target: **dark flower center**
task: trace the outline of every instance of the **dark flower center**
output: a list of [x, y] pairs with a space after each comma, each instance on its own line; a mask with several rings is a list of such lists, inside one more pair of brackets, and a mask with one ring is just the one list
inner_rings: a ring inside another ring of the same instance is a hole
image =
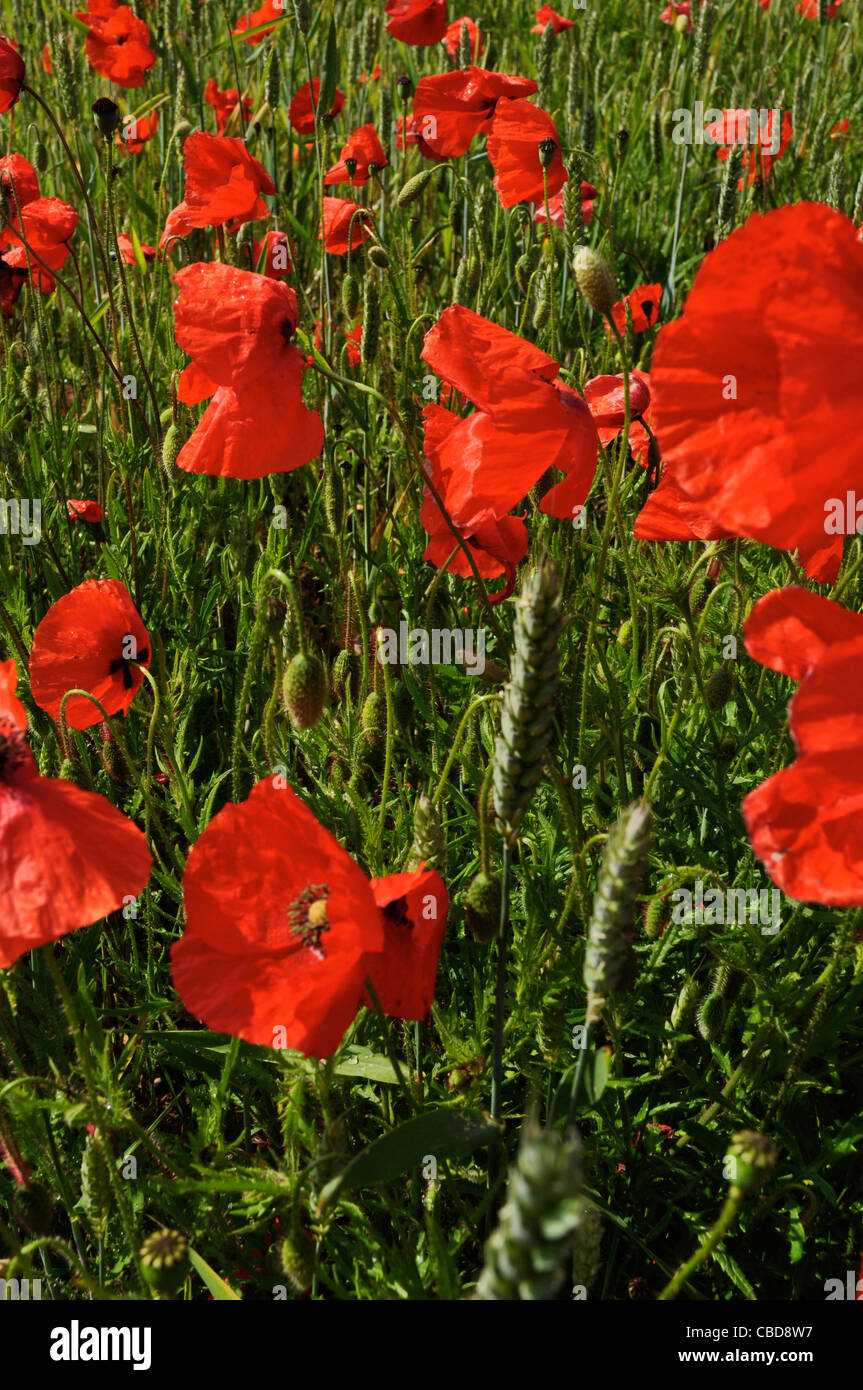
[[286, 318], [281, 325], [281, 333], [286, 343], [290, 343], [294, 333], [295, 326], [290, 318]]
[[0, 725], [0, 782], [10, 782], [14, 773], [24, 764], [27, 746], [23, 733], [19, 730], [9, 721], [3, 721]]
[[111, 661], [108, 674], [113, 675], [122, 672], [122, 677], [124, 689], [131, 690], [133, 685], [132, 666], [139, 663], [144, 664], [149, 660], [149, 648], [145, 647], [134, 657], [122, 656]]
[[324, 932], [330, 930], [326, 906], [329, 895], [328, 884], [309, 884], [287, 907], [287, 916], [291, 935], [298, 939], [301, 945], [308, 947], [315, 956], [322, 961], [326, 957], [321, 942], [321, 937]]
[[410, 931], [414, 928], [407, 914], [407, 901], [405, 897], [401, 896], [385, 906], [382, 910], [383, 916], [388, 925], [404, 928]]

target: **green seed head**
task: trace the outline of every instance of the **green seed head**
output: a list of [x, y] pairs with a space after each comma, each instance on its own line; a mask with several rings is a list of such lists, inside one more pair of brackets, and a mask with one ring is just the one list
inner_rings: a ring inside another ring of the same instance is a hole
[[150, 1287], [160, 1294], [169, 1295], [176, 1293], [185, 1281], [190, 1265], [187, 1239], [179, 1230], [164, 1229], [149, 1236], [141, 1246], [140, 1257], [144, 1276]]
[[771, 1141], [760, 1133], [745, 1129], [733, 1135], [726, 1156], [726, 1171], [732, 1185], [732, 1193], [735, 1189], [744, 1196], [754, 1195], [769, 1177], [778, 1162], [778, 1151]]

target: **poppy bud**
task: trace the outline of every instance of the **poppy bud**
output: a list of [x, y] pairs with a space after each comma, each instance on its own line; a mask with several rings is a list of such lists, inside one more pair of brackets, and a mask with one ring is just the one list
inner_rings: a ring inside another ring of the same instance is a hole
[[666, 902], [662, 897], [657, 897], [650, 900], [645, 910], [644, 917], [645, 934], [652, 939], [658, 939], [663, 933]]
[[698, 1014], [698, 1030], [703, 1039], [708, 1042], [717, 1042], [720, 1038], [724, 1029], [727, 1013], [727, 1005], [721, 994], [712, 992], [705, 997]]
[[418, 798], [414, 811], [414, 831], [407, 871], [412, 872], [424, 862], [427, 868], [442, 870], [446, 867], [447, 849], [440, 817], [435, 805], [426, 794], [422, 793]]
[[380, 692], [372, 691], [367, 697], [363, 706], [360, 723], [363, 736], [367, 745], [372, 749], [379, 749], [385, 744], [387, 723], [386, 700]]
[[546, 325], [550, 317], [551, 307], [550, 284], [548, 275], [540, 274], [535, 284], [535, 305], [532, 320], [533, 327], [536, 332], [540, 332]]
[[372, 264], [381, 269], [388, 269], [390, 264], [390, 258], [388, 253], [382, 245], [375, 243], [368, 250], [368, 257]]
[[727, 664], [723, 664], [712, 673], [705, 685], [705, 700], [708, 707], [711, 711], [718, 711], [726, 704], [732, 693], [733, 681], [731, 673]]
[[515, 280], [518, 287], [522, 294], [526, 294], [529, 283], [531, 272], [531, 264], [530, 259], [527, 254], [522, 254], [516, 262], [514, 269]]
[[344, 487], [342, 477], [339, 471], [333, 466], [326, 471], [323, 504], [328, 527], [333, 536], [338, 536], [342, 532], [344, 513]]
[[42, 140], [38, 140], [35, 147], [34, 154], [34, 165], [39, 173], [45, 173], [49, 165], [49, 153], [47, 148]]
[[755, 1131], [746, 1130], [733, 1134], [726, 1156], [726, 1163], [731, 1175], [732, 1191], [743, 1197], [754, 1195], [767, 1179], [778, 1161], [778, 1151], [769, 1139]]
[[332, 690], [337, 699], [341, 700], [349, 689], [354, 699], [359, 692], [359, 667], [356, 653], [349, 649], [343, 649], [338, 654], [333, 664], [331, 676]]
[[540, 163], [543, 169], [549, 168], [559, 147], [556, 141], [549, 136], [539, 142], [538, 149]]
[[141, 1246], [140, 1257], [144, 1277], [149, 1286], [159, 1294], [168, 1295], [176, 1293], [185, 1281], [190, 1265], [187, 1239], [180, 1231], [164, 1229], [149, 1236]]
[[573, 257], [573, 267], [577, 286], [583, 298], [595, 312], [609, 316], [617, 298], [617, 289], [614, 275], [604, 259], [594, 249], [584, 246], [578, 246]]
[[181, 475], [181, 471], [177, 466], [177, 458], [184, 442], [178, 425], [172, 424], [165, 433], [162, 445], [162, 463], [167, 478], [172, 481], [176, 481]]
[[464, 911], [468, 926], [475, 939], [482, 944], [490, 943], [497, 935], [500, 928], [501, 906], [501, 882], [498, 876], [479, 873], [471, 881], [464, 899]]
[[121, 124], [121, 115], [119, 107], [113, 101], [106, 97], [101, 97], [91, 106], [96, 125], [103, 137], [107, 140], [111, 139]]
[[15, 1188], [12, 1197], [12, 1213], [19, 1223], [28, 1231], [37, 1236], [45, 1236], [50, 1232], [53, 1222], [54, 1209], [51, 1195], [40, 1182], [28, 1182], [23, 1185]]
[[353, 275], [347, 274], [343, 280], [341, 293], [344, 312], [348, 318], [353, 319], [359, 306], [360, 296], [359, 284]]
[[327, 689], [327, 679], [323, 665], [316, 655], [297, 653], [289, 664], [283, 680], [282, 694], [284, 703], [294, 727], [303, 730], [313, 727], [317, 722], [325, 704]]
[[415, 175], [403, 185], [397, 196], [397, 205], [401, 208], [407, 207], [419, 198], [432, 177], [433, 169], [427, 168]]
[[282, 1240], [279, 1249], [279, 1260], [282, 1271], [297, 1293], [302, 1293], [311, 1288], [314, 1269], [314, 1242], [306, 1232], [298, 1229]]

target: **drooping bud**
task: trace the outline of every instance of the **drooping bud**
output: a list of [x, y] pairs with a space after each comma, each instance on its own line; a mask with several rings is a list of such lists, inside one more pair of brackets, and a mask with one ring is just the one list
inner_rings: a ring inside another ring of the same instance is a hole
[[705, 684], [705, 700], [709, 709], [714, 712], [720, 710], [727, 702], [732, 694], [733, 682], [731, 671], [727, 663], [722, 663], [711, 675]]
[[317, 723], [325, 704], [327, 691], [327, 677], [322, 663], [316, 655], [297, 653], [290, 662], [284, 675], [282, 689], [283, 701], [294, 727], [301, 730], [309, 729]]
[[401, 208], [406, 207], [417, 201], [428, 184], [434, 171], [428, 167], [416, 174], [403, 185], [397, 196], [396, 203]]
[[499, 932], [501, 916], [502, 884], [499, 876], [479, 873], [471, 881], [463, 902], [465, 917], [469, 928], [475, 939], [482, 944], [486, 944], [493, 940]]
[[769, 1177], [778, 1160], [778, 1151], [770, 1140], [756, 1131], [744, 1130], [732, 1136], [726, 1156], [726, 1168], [732, 1187], [732, 1195], [735, 1190], [744, 1197], [754, 1195]]
[[342, 303], [345, 314], [349, 319], [353, 319], [359, 306], [360, 298], [360, 289], [357, 279], [351, 274], [347, 274], [342, 283]]
[[381, 748], [385, 744], [387, 723], [386, 700], [380, 692], [372, 691], [367, 697], [363, 706], [360, 723], [363, 736], [367, 745], [374, 750]]
[[111, 140], [121, 124], [121, 115], [119, 107], [110, 98], [102, 97], [92, 104], [92, 110], [96, 126], [105, 140]]

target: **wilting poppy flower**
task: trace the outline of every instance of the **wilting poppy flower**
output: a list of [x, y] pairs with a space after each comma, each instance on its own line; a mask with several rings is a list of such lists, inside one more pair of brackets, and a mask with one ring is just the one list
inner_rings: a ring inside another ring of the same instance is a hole
[[396, 1018], [419, 1021], [426, 1017], [431, 1007], [449, 903], [445, 886], [438, 872], [421, 867], [414, 872], [389, 875], [380, 879], [372, 879], [370, 885], [383, 920], [384, 942], [382, 954], [374, 957], [369, 969], [369, 976], [382, 1012]]
[[15, 44], [0, 34], [0, 113], [7, 111], [17, 102], [26, 73], [25, 66]]
[[[321, 83], [319, 78], [312, 78], [311, 89], [308, 82], [299, 88], [292, 98], [288, 112], [290, 123], [298, 133], [313, 134], [315, 130], [315, 110], [319, 97]], [[345, 102], [345, 94], [337, 88], [330, 112], [321, 114], [336, 115], [343, 109]]]
[[471, 59], [475, 64], [484, 48], [484, 40], [477, 24], [465, 15], [449, 24], [444, 35], [444, 46], [450, 57], [454, 60], [458, 57], [462, 26], [467, 26]]
[[522, 99], [537, 92], [537, 84], [529, 79], [492, 72], [473, 66], [463, 70], [421, 78], [415, 91], [412, 114], [413, 124], [419, 135], [437, 155], [443, 158], [457, 157], [465, 153], [476, 134], [489, 132], [497, 103], [501, 98]]
[[387, 0], [385, 10], [388, 17], [385, 26], [388, 33], [396, 39], [413, 46], [426, 46], [434, 44], [443, 39], [447, 30], [446, 0]]
[[[127, 234], [122, 233], [117, 236], [117, 245], [124, 262], [131, 265], [137, 265], [133, 242]], [[141, 243], [140, 248], [145, 260], [149, 262], [155, 259], [158, 250], [151, 246]]]
[[70, 520], [74, 521], [81, 520], [91, 524], [97, 524], [103, 518], [103, 510], [100, 504], [95, 500], [69, 499], [67, 503], [67, 512]]
[[178, 398], [191, 405], [213, 394], [213, 399], [195, 432], [180, 452], [176, 464], [188, 471], [249, 479], [299, 467], [318, 455], [324, 439], [320, 416], [302, 403], [303, 356], [291, 342], [298, 320], [296, 293], [280, 281], [215, 262], [187, 265], [173, 277], [181, 293], [175, 304], [175, 334], [178, 345], [194, 359], [181, 380]]
[[[440, 406], [426, 412], [426, 457], [434, 483], [436, 467], [444, 484], [443, 501], [453, 523], [467, 535], [477, 535], [479, 527], [490, 521], [500, 522], [550, 466], [568, 475], [543, 500], [542, 509], [553, 515], [570, 515], [572, 506], [585, 500], [595, 474], [597, 451], [596, 430], [585, 402], [556, 378], [559, 364], [535, 347], [462, 306], [450, 306], [426, 335], [421, 356], [448, 385], [478, 406], [476, 412], [463, 419]], [[507, 525], [507, 544], [516, 538], [516, 529]], [[482, 540], [482, 547], [494, 556], [494, 550]]]
[[[216, 116], [217, 128], [218, 135], [222, 135], [226, 127], [229, 115], [236, 109], [239, 103], [239, 94], [236, 88], [230, 88], [223, 91], [219, 89], [214, 79], [210, 78], [206, 84], [203, 95], [205, 101], [213, 110]], [[250, 116], [252, 109], [251, 98], [245, 97], [243, 101], [243, 107], [246, 117]]]
[[245, 38], [246, 31], [271, 21], [275, 22], [285, 17], [285, 0], [264, 0], [263, 4], [248, 16], [241, 18], [232, 32], [234, 36], [253, 46], [259, 43], [273, 32], [273, 28], [263, 29], [258, 33]]
[[74, 208], [56, 198], [37, 198], [22, 208], [20, 217], [15, 217], [0, 230], [0, 249], [7, 266], [26, 271], [32, 267], [31, 278], [43, 292], [48, 293], [54, 288], [54, 279], [49, 271], [61, 269], [69, 253], [68, 243], [77, 225], [78, 215]]
[[[580, 185], [582, 226], [588, 226], [592, 217], [594, 208], [594, 201], [598, 195], [596, 188], [583, 179]], [[562, 230], [565, 224], [564, 205], [565, 190], [562, 190], [549, 199], [549, 211], [552, 224]], [[544, 200], [537, 206], [533, 219], [536, 224], [546, 223], [546, 214]]]
[[[779, 548], [799, 551], [811, 577], [834, 579], [841, 559], [841, 539], [828, 523], [836, 503], [859, 483], [858, 447], [859, 383], [863, 369], [863, 250], [851, 221], [825, 205], [802, 203], [754, 216], [705, 257], [680, 318], [660, 331], [652, 358], [651, 379], [656, 433], [665, 459], [683, 490], [729, 531]], [[854, 533], [853, 519], [844, 532]]]
[[2, 257], [0, 257], [0, 310], [5, 318], [13, 317], [15, 303], [19, 295], [21, 288], [27, 277], [27, 271], [10, 267]]
[[264, 166], [249, 153], [243, 141], [235, 137], [216, 136], [202, 131], [194, 131], [186, 138], [183, 148], [186, 177], [184, 202], [185, 218], [192, 227], [217, 226], [230, 222], [232, 229], [246, 222], [267, 218], [270, 212], [260, 195], [274, 195], [275, 188]]
[[352, 200], [325, 196], [322, 203], [322, 225], [319, 229], [318, 240], [324, 239], [325, 250], [331, 254], [344, 255], [349, 250], [348, 239], [350, 235], [351, 249], [354, 249], [371, 236], [372, 217], [370, 213], [358, 208]]
[[267, 232], [262, 240], [254, 243], [255, 268], [269, 278], [279, 279], [289, 274], [292, 268], [288, 239], [284, 232], [272, 229]]
[[612, 309], [612, 318], [620, 333], [624, 333], [626, 325], [626, 305], [629, 304], [632, 320], [633, 332], [643, 332], [654, 326], [658, 318], [660, 301], [662, 293], [662, 286], [658, 284], [640, 285], [622, 300], [615, 304]]
[[[373, 124], [368, 124], [353, 132], [341, 150], [339, 160], [325, 175], [324, 184], [328, 186], [339, 182], [349, 182], [354, 186], [361, 186], [367, 184], [372, 174], [372, 165], [377, 169], [385, 167], [388, 161]], [[357, 163], [353, 176], [349, 173], [346, 164], [347, 159], [352, 159]]]
[[23, 954], [76, 929], [95, 922], [143, 891], [153, 863], [142, 832], [103, 797], [75, 786], [71, 781], [40, 777], [26, 740], [26, 712], [15, 696], [16, 664], [11, 660], [0, 662], [0, 894], [4, 903], [0, 927], [0, 967], [9, 967]]
[[556, 125], [548, 114], [523, 99], [514, 100], [505, 98], [498, 101], [487, 142], [487, 154], [495, 170], [494, 186], [502, 207], [507, 208], [523, 200], [539, 203], [544, 201], [543, 167], [540, 159], [539, 144], [551, 140], [555, 148], [547, 169], [547, 189], [549, 198], [562, 189], [567, 177], [563, 164]]
[[15, 218], [18, 206], [23, 207], [39, 198], [40, 194], [39, 182], [35, 169], [21, 154], [13, 153], [0, 159], [0, 192], [8, 217]]
[[295, 1049], [313, 1057], [333, 1054], [361, 1004], [371, 961], [385, 946], [385, 927], [372, 888], [364, 873], [291, 789], [276, 777], [257, 783], [245, 803], [227, 805], [215, 816], [191, 850], [183, 879], [186, 931], [171, 953], [174, 985], [189, 1010], [209, 1027], [264, 1046]]
[[132, 153], [140, 153], [155, 133], [159, 120], [159, 110], [154, 110], [148, 115], [124, 122], [122, 131], [117, 133], [116, 144]]
[[155, 65], [156, 56], [150, 47], [150, 32], [146, 23], [137, 17], [131, 7], [119, 5], [106, 12], [95, 12], [96, 8], [83, 12], [75, 12], [75, 17], [87, 25], [90, 30], [85, 45], [86, 56], [95, 70], [116, 85], [131, 88], [143, 86], [147, 72]]
[[545, 2], [535, 13], [536, 22], [530, 31], [535, 34], [542, 34], [549, 23], [553, 25], [553, 32], [557, 34], [573, 26], [574, 22], [553, 11], [550, 5]]
[[[148, 668], [151, 660], [151, 640], [125, 586], [115, 579], [86, 580], [54, 603], [40, 623], [34, 635], [30, 663], [31, 689], [34, 701], [54, 719], [59, 720], [62, 701], [68, 690], [79, 688], [90, 692], [102, 705], [108, 715], [127, 712], [144, 679], [134, 662]], [[100, 722], [103, 716], [91, 700], [75, 695], [65, 705], [67, 724], [81, 730]]]
[[744, 628], [747, 651], [761, 663], [802, 682], [789, 705], [789, 723], [798, 754], [795, 762], [767, 780], [743, 800], [742, 809], [752, 846], [773, 881], [794, 899], [839, 907], [863, 904], [863, 840], [860, 833], [860, 817], [863, 810], [863, 724], [857, 695], [863, 675], [863, 615], [850, 612], [834, 602], [794, 586], [768, 594], [754, 606]]

